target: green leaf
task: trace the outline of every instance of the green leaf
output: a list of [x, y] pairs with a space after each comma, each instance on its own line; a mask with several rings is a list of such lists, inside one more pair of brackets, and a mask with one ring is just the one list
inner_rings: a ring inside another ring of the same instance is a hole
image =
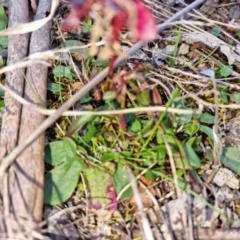
[[83, 126], [89, 122], [93, 121], [96, 116], [92, 115], [86, 115], [88, 114], [81, 116], [78, 117], [73, 121], [66, 134], [66, 136], [71, 136], [75, 133], [79, 131]]
[[142, 92], [137, 96], [136, 100], [138, 103], [139, 104], [143, 106], [149, 106], [150, 102], [150, 98], [149, 93], [148, 91], [144, 91]]
[[66, 66], [60, 65], [56, 67], [53, 70], [53, 74], [57, 77], [61, 78], [62, 77], [66, 77], [71, 80], [72, 80], [74, 75], [71, 70], [72, 68], [72, 66]]
[[225, 147], [221, 149], [223, 150], [222, 151], [220, 155], [220, 161], [226, 166], [236, 173], [239, 174], [240, 174], [240, 149], [229, 147]]
[[221, 99], [223, 103], [227, 104], [228, 103], [228, 99], [226, 91], [222, 90], [219, 91], [220, 95], [220, 99]]
[[[72, 139], [68, 138], [64, 138], [63, 141], [54, 142], [49, 144], [46, 148], [45, 153], [45, 161], [53, 165], [59, 164], [45, 175], [44, 190], [44, 204], [54, 205], [59, 204], [67, 200], [72, 194], [78, 182], [79, 176], [80, 171], [85, 167], [84, 163], [81, 158], [77, 155], [76, 150], [76, 144]], [[60, 164], [58, 163], [63, 162]]]
[[240, 103], [240, 93], [238, 92], [234, 92], [229, 95], [231, 100], [238, 104]]
[[213, 124], [215, 120], [215, 116], [211, 115], [207, 113], [203, 113], [201, 114], [200, 114], [198, 119], [199, 119], [200, 122], [209, 124]]
[[64, 146], [63, 141], [54, 141], [56, 142], [52, 142], [47, 145], [46, 144], [45, 151], [45, 162], [51, 165], [56, 165], [66, 160], [66, 154]]
[[80, 102], [81, 104], [86, 103], [92, 100], [92, 97], [90, 97], [89, 93], [85, 94], [80, 100]]
[[216, 37], [218, 37], [219, 36], [221, 32], [221, 28], [217, 26], [214, 26], [210, 31], [210, 33]]
[[110, 100], [110, 101], [116, 99], [117, 94], [116, 91], [106, 91], [108, 92], [104, 93], [103, 98], [103, 100], [107, 101]]
[[4, 107], [4, 101], [0, 101], [0, 109], [1, 111]]
[[154, 119], [152, 118], [150, 119], [145, 121], [141, 120], [141, 122], [143, 126], [142, 131], [141, 129], [141, 134], [144, 134], [148, 132], [152, 127], [154, 123]]
[[56, 83], [47, 83], [47, 90], [51, 91], [52, 92], [60, 92], [62, 89], [61, 85]]
[[127, 123], [128, 123], [134, 120], [135, 118], [135, 114], [133, 113], [126, 113], [125, 115], [124, 113], [124, 118]]
[[[110, 204], [114, 204], [113, 205], [106, 208], [109, 210], [116, 210], [117, 206], [116, 200], [116, 195], [114, 190], [113, 189], [112, 177], [110, 173], [101, 169], [95, 167], [91, 167], [84, 170], [84, 176], [86, 177], [88, 188], [89, 186], [90, 194], [90, 207], [99, 210], [97, 209], [105, 208], [105, 207]], [[107, 167], [110, 171], [114, 170], [115, 166], [113, 163], [106, 163]]]
[[191, 136], [195, 134], [199, 129], [199, 126], [197, 124], [191, 123], [189, 123], [185, 125], [184, 128], [184, 132], [189, 135]]
[[209, 138], [213, 140], [213, 130], [209, 127], [202, 125], [200, 125], [199, 128], [200, 131], [203, 132], [208, 135]]
[[141, 122], [137, 119], [135, 119], [132, 123], [130, 127], [130, 128], [132, 132], [139, 132], [141, 129]]
[[70, 198], [76, 187], [79, 179], [79, 175], [81, 170], [81, 165], [79, 161], [69, 162], [65, 161], [67, 162], [63, 163], [52, 170], [45, 175], [44, 184], [44, 204], [51, 205], [55, 205], [63, 203], [65, 201]]
[[227, 77], [231, 75], [233, 71], [233, 67], [228, 65], [221, 64], [220, 67], [220, 73], [222, 77]]
[[82, 32], [85, 33], [89, 33], [92, 25], [92, 20], [90, 19], [87, 20], [82, 22], [83, 23]]
[[[70, 53], [72, 53], [79, 54], [85, 61], [89, 56], [89, 48], [85, 46], [87, 45], [82, 42], [77, 40], [68, 40], [63, 43], [63, 47], [74, 47], [68, 51], [70, 51]], [[75, 47], [85, 47], [83, 48], [74, 48]]]
[[178, 116], [177, 114], [177, 119], [178, 125], [183, 125], [188, 123], [191, 122], [193, 114], [182, 114], [184, 115], [179, 114]]
[[84, 141], [87, 143], [89, 143], [94, 136], [96, 132], [96, 127], [92, 124], [90, 122], [87, 126], [87, 130], [85, 134], [84, 135]]
[[[117, 194], [117, 195], [130, 183], [130, 179], [128, 173], [126, 169], [122, 164], [118, 163], [117, 166], [116, 172], [114, 173], [113, 178], [112, 176], [114, 188]], [[131, 186], [127, 188], [122, 195], [121, 198], [122, 199], [131, 197], [133, 194], [133, 192]]]
[[192, 148], [191, 146], [187, 145], [185, 145], [184, 148], [187, 158], [189, 163], [192, 167], [197, 168], [201, 167], [201, 162], [198, 156]]
[[114, 160], [117, 160], [118, 156], [119, 157], [117, 153], [111, 152], [106, 152], [108, 153], [104, 153], [101, 158], [100, 161], [104, 163], [105, 162], [110, 162]]
[[8, 36], [1, 36], [0, 39], [0, 44], [2, 48], [7, 48], [8, 46]]
[[[6, 27], [8, 21], [7, 14], [6, 16], [4, 8], [0, 3], [0, 30], [4, 30]], [[0, 44], [2, 48], [7, 48], [8, 44], [8, 37], [6, 36], [1, 36], [0, 39]]]
[[0, 97], [3, 97], [5, 95], [5, 91], [2, 89], [0, 89]]

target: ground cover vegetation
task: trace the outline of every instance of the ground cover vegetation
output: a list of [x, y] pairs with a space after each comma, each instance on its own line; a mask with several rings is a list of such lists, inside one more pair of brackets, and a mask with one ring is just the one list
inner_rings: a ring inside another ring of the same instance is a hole
[[[41, 236], [52, 239], [59, 235], [72, 239], [175, 239], [237, 239], [239, 232], [239, 210], [240, 138], [238, 134], [240, 124], [239, 111], [240, 96], [239, 89], [239, 28], [240, 10], [238, 1], [204, 1], [196, 10], [190, 11], [158, 34], [155, 28], [186, 7], [190, 3], [181, 1], [99, 0], [73, 0], [69, 2], [61, 1], [54, 15], [52, 23], [52, 49], [57, 49], [48, 69], [47, 82], [47, 109], [52, 110], [59, 108], [100, 74], [107, 66], [106, 75], [103, 81], [96, 84], [71, 105], [71, 113], [60, 116], [46, 131], [44, 153], [45, 169], [43, 191], [44, 221], [39, 224]], [[0, 30], [5, 30], [8, 20], [8, 6], [0, 7]], [[6, 65], [6, 53], [8, 37], [0, 37], [1, 55], [1, 67]], [[1, 76], [0, 95], [0, 107], [3, 113], [5, 74]], [[142, 41], [141, 47], [133, 54], [126, 53], [137, 41]], [[118, 56], [127, 59], [124, 63], [118, 64]]]

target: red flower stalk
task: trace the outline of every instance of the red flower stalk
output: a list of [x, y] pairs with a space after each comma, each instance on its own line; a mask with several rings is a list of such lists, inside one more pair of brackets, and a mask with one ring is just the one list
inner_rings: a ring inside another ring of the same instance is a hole
[[118, 41], [121, 29], [128, 24], [129, 28], [132, 30], [134, 39], [139, 40], [147, 41], [152, 39], [156, 36], [155, 26], [155, 22], [150, 12], [143, 3], [139, 0], [70, 0], [72, 7], [69, 14], [62, 24], [64, 30], [70, 30], [78, 25], [79, 21], [80, 21], [86, 16], [88, 16], [94, 5], [99, 7], [95, 7], [95, 10], [100, 8], [100, 16], [104, 16], [105, 20], [110, 14], [111, 18], [109, 24], [113, 29], [111, 33], [111, 37], [108, 40], [111, 45]]

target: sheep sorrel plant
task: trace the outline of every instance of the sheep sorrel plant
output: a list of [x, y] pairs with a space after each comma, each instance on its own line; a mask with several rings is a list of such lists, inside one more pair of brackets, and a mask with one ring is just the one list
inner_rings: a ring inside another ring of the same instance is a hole
[[90, 15], [95, 18], [91, 33], [91, 44], [92, 42], [91, 54], [96, 55], [98, 51], [98, 47], [94, 43], [103, 37], [106, 46], [99, 52], [99, 57], [103, 59], [108, 59], [112, 56], [112, 60], [110, 63], [110, 73], [112, 73], [112, 66], [114, 61], [121, 53], [119, 41], [120, 31], [127, 26], [131, 31], [130, 39], [148, 41], [154, 38], [156, 34], [155, 23], [154, 19], [151, 13], [141, 1], [141, 0], [77, 0], [71, 0], [71, 9], [69, 14], [64, 21], [62, 25], [63, 29], [68, 30], [78, 26], [79, 22], [88, 16], [93, 10], [94, 14]]

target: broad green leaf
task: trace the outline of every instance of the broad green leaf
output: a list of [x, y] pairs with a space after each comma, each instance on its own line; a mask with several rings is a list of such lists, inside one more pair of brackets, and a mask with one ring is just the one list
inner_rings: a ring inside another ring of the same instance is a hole
[[191, 166], [195, 168], [199, 168], [201, 165], [201, 164], [200, 160], [198, 156], [192, 148], [191, 146], [187, 145], [185, 145], [184, 148], [188, 161]]
[[[114, 188], [117, 194], [118, 195], [130, 182], [130, 180], [127, 169], [121, 164], [119, 163], [118, 162], [116, 171], [113, 176], [113, 178], [112, 176]], [[133, 192], [131, 187], [132, 186], [128, 187], [122, 195], [121, 198], [122, 199], [128, 198], [132, 196], [133, 194]]]
[[76, 161], [68, 163], [67, 161], [56, 167], [45, 175], [44, 184], [44, 204], [51, 205], [55, 205], [63, 203], [65, 201], [70, 198], [76, 187], [79, 179], [79, 175], [81, 170], [81, 165], [79, 161]]
[[71, 68], [72, 70], [72, 66], [67, 66], [60, 65], [56, 66], [53, 70], [53, 74], [57, 77], [61, 78], [62, 77], [66, 77], [71, 80], [73, 79], [73, 76], [76, 76], [72, 73]]
[[63, 142], [66, 154], [66, 157], [68, 162], [73, 161], [75, 161], [75, 158], [78, 158], [78, 154], [77, 156], [76, 151], [77, 147], [74, 141], [70, 138], [65, 137], [64, 139], [63, 137]]
[[239, 174], [240, 174], [240, 149], [229, 147], [224, 147], [220, 155], [220, 161], [226, 166], [236, 173]]
[[203, 113], [201, 114], [200, 114], [198, 119], [199, 119], [200, 122], [209, 124], [213, 124], [215, 120], [215, 116], [211, 115], [207, 113]]
[[[63, 43], [63, 47], [71, 47], [72, 49], [69, 50], [71, 54], [72, 53], [79, 54], [85, 61], [89, 56], [89, 48], [85, 46], [87, 45], [82, 42], [77, 40], [68, 40]], [[78, 48], [74, 48], [75, 47], [80, 47]], [[80, 48], [81, 47], [83, 48]]]
[[238, 92], [234, 92], [229, 95], [231, 100], [238, 104], [240, 103], [240, 93]]
[[[90, 207], [95, 209], [97, 210], [103, 208], [110, 210], [116, 210], [117, 206], [116, 200], [116, 194], [113, 188], [112, 177], [112, 175], [108, 172], [98, 168], [94, 167], [92, 167], [84, 169], [84, 175], [87, 181], [87, 185], [89, 189], [90, 193], [90, 197], [89, 201]], [[113, 163], [106, 163], [107, 167], [110, 168], [110, 171], [114, 170], [115, 166]], [[112, 204], [111, 207], [107, 205]], [[107, 208], [105, 207], [108, 206]]]
[[45, 151], [45, 162], [51, 165], [56, 165], [64, 161], [66, 161], [66, 154], [64, 146], [63, 141], [54, 141], [56, 142], [52, 142], [47, 145], [46, 144]]
[[52, 92], [60, 92], [62, 89], [61, 85], [56, 83], [47, 83], [47, 90], [51, 91]]

